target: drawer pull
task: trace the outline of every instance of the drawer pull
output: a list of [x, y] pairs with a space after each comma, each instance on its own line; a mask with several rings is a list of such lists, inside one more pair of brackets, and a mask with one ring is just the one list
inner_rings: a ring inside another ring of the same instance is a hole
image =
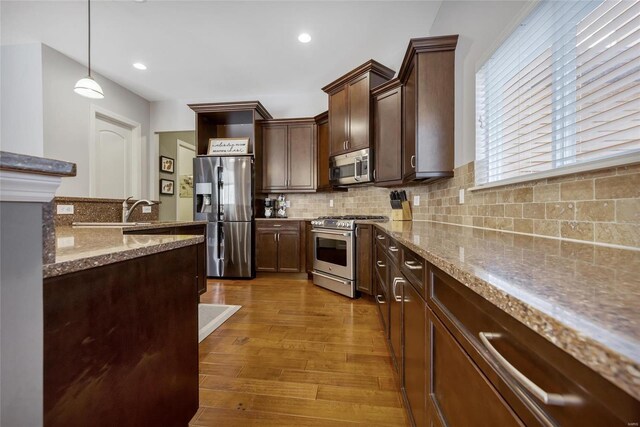
[[273, 227], [282, 227], [282, 225], [280, 224], [274, 224]]
[[378, 240], [385, 240], [385, 237], [381, 235], [378, 235], [376, 236]]
[[404, 263], [406, 267], [407, 267], [411, 270], [419, 270], [423, 268], [422, 265], [417, 264], [417, 262], [413, 261], [405, 261]]
[[381, 301], [381, 299], [382, 295], [376, 295], [375, 298], [377, 302], [377, 303], [382, 304], [386, 304], [386, 302], [385, 301]]
[[381, 268], [385, 268], [386, 266], [385, 264], [378, 260], [377, 262], [376, 260], [376, 265]]
[[527, 390], [540, 401], [548, 405], [562, 406], [580, 404], [582, 400], [578, 396], [549, 393], [545, 391], [523, 374], [504, 358], [496, 348], [490, 342], [491, 339], [498, 339], [502, 337], [501, 333], [479, 332], [479, 338], [488, 351], [505, 370], [512, 376]]
[[396, 287], [398, 283], [403, 282], [401, 283], [406, 283], [404, 279], [400, 277], [395, 277], [393, 281], [393, 285], [392, 292], [394, 298], [396, 302], [403, 302], [403, 301], [402, 297], [397, 296], [396, 293]]
[[399, 250], [398, 248], [394, 246], [390, 246], [389, 249], [390, 251], [394, 252], [398, 252]]

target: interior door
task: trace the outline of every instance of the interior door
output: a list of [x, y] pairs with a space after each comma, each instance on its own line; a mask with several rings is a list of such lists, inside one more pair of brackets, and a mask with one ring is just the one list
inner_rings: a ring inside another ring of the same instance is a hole
[[132, 129], [98, 115], [95, 120], [95, 162], [92, 177], [94, 184], [94, 197], [123, 199], [131, 195], [131, 181], [132, 177], [131, 162], [131, 155], [133, 135]]
[[238, 222], [251, 221], [253, 217], [253, 205], [252, 156], [244, 157], [221, 157], [220, 164], [220, 168], [217, 172], [220, 179], [219, 186], [218, 184], [222, 216], [219, 219], [224, 222]]
[[177, 139], [177, 148], [176, 171], [177, 184], [176, 217], [177, 221], [190, 221], [194, 219], [193, 212], [193, 159], [195, 156], [195, 147], [192, 145]]

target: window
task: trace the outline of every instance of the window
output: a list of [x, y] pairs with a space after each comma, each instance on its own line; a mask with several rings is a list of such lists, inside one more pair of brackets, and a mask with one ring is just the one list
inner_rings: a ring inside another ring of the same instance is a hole
[[574, 171], [578, 168], [596, 168], [605, 164], [622, 164], [640, 160], [640, 1], [564, 1], [542, 0], [481, 68], [476, 75], [476, 186], [503, 184]]

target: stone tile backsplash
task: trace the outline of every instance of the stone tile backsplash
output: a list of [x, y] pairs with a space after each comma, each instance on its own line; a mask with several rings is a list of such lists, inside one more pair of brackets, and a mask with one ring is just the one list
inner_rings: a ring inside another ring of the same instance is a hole
[[[640, 164], [556, 177], [490, 189], [471, 191], [465, 191], [474, 185], [474, 162], [455, 169], [454, 178], [428, 184], [420, 184], [402, 187], [407, 192], [412, 208], [414, 220], [427, 220], [539, 235], [635, 247], [640, 247]], [[337, 215], [360, 214], [390, 216], [389, 189], [373, 187], [354, 187], [345, 192], [286, 195], [292, 206], [288, 210], [288, 216], [312, 218], [325, 215]], [[464, 204], [459, 202], [459, 189], [465, 189]], [[414, 196], [420, 196], [420, 206], [414, 206]]]

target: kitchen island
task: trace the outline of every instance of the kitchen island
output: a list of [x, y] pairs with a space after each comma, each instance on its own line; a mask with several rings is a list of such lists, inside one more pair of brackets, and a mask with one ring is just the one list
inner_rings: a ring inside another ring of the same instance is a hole
[[[195, 224], [155, 223], [138, 227], [116, 228], [90, 228], [56, 227], [56, 262], [43, 265], [44, 327], [44, 425], [49, 426], [104, 425], [187, 425], [198, 407], [198, 287], [204, 259], [204, 235], [176, 234], [176, 227]], [[171, 234], [136, 234], [171, 228]]]

